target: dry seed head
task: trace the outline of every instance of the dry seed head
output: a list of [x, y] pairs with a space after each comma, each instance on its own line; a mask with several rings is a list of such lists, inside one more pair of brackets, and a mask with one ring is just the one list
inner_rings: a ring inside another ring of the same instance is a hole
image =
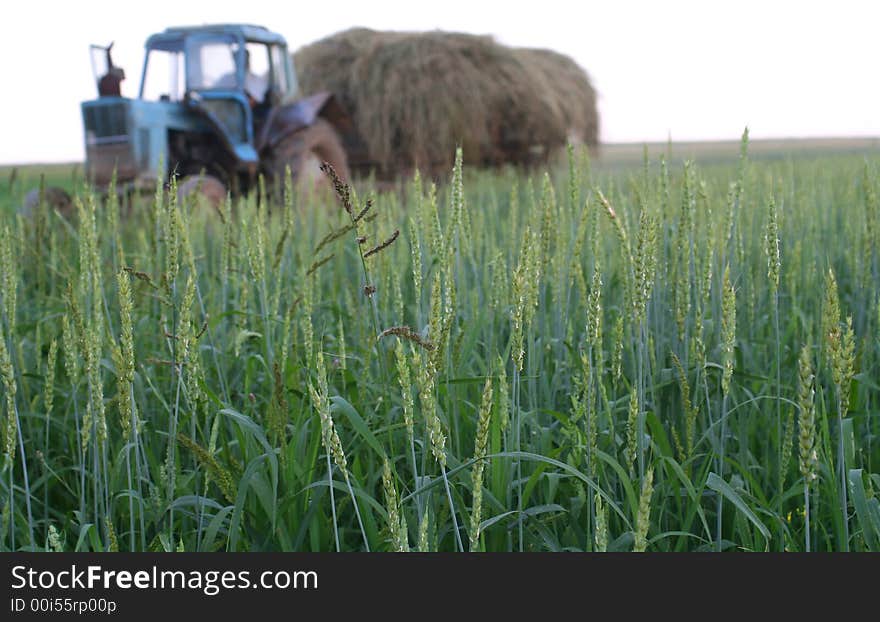
[[[316, 257], [324, 247], [341, 238], [356, 228], [355, 224], [349, 223], [331, 231], [321, 239], [314, 249], [313, 253]], [[361, 238], [358, 239], [360, 243]]]
[[430, 351], [434, 350], [434, 344], [426, 340], [419, 334], [414, 331], [408, 326], [395, 326], [386, 329], [377, 336], [377, 342], [388, 336], [393, 335], [409, 341], [416, 344], [426, 350]]
[[306, 272], [306, 277], [310, 277], [312, 275], [318, 270], [329, 262], [333, 258], [335, 254], [331, 253], [330, 255], [314, 261]]
[[353, 211], [351, 193], [350, 187], [342, 181], [335, 170], [332, 165], [325, 161], [320, 166], [320, 170], [326, 174], [330, 179], [336, 194], [344, 210], [351, 216], [353, 216]]
[[363, 208], [354, 216], [352, 220], [354, 224], [356, 224], [367, 216], [373, 205], [373, 198], [368, 198], [365, 202]]
[[363, 257], [366, 259], [380, 252], [385, 249], [389, 246], [396, 241], [400, 233], [399, 228], [393, 232], [391, 236], [381, 243], [372, 248], [364, 253]]

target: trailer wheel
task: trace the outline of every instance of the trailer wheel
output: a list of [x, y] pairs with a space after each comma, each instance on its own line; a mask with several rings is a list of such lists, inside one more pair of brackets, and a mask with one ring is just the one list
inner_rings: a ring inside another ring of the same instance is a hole
[[323, 185], [329, 182], [320, 169], [321, 162], [327, 162], [334, 168], [341, 179], [348, 180], [350, 176], [348, 161], [341, 138], [330, 122], [319, 117], [312, 125], [288, 136], [280, 141], [274, 148], [270, 174], [273, 185], [283, 185], [286, 169], [289, 165], [294, 183], [301, 189]]
[[221, 207], [227, 196], [227, 187], [215, 176], [204, 174], [196, 174], [184, 177], [178, 187], [177, 197], [179, 204], [184, 205], [191, 200], [194, 208], [205, 206], [222, 215]]
[[[73, 216], [75, 212], [71, 196], [64, 190], [60, 188], [52, 186], [46, 186], [44, 189], [44, 198], [45, 204], [50, 210], [56, 210], [64, 217], [69, 219]], [[40, 203], [40, 190], [36, 188], [28, 192], [23, 201], [20, 211], [21, 214], [27, 217], [32, 217]]]

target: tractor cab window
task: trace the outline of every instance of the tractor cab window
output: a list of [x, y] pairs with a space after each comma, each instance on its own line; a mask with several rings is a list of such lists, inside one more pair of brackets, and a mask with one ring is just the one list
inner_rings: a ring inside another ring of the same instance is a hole
[[248, 97], [255, 106], [267, 106], [276, 105], [283, 98], [291, 92], [291, 85], [288, 79], [287, 65], [284, 46], [253, 42], [248, 42], [246, 46], [245, 61], [245, 90]]
[[245, 90], [249, 98], [256, 103], [260, 103], [264, 101], [268, 89], [271, 83], [270, 68], [270, 62], [268, 46], [259, 43], [249, 42], [246, 44], [245, 63]]
[[155, 48], [148, 51], [140, 97], [149, 101], [169, 101], [176, 102], [182, 100], [184, 92], [184, 65], [183, 54], [181, 50], [167, 50]]
[[280, 45], [272, 45], [271, 50], [272, 68], [273, 82], [281, 95], [284, 96], [295, 93], [298, 88], [294, 80], [293, 84], [289, 82], [287, 68], [290, 61], [286, 56], [286, 48]]
[[238, 85], [238, 76], [236, 66], [236, 57], [237, 45], [230, 41], [222, 40], [209, 40], [199, 42], [190, 49], [189, 68], [189, 88], [194, 90], [211, 89], [236, 89]]

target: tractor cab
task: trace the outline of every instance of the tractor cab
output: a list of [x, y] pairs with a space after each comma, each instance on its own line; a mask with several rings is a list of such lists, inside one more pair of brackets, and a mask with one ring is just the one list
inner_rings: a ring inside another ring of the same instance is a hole
[[[281, 164], [295, 168], [297, 161], [280, 162], [278, 146], [295, 133], [308, 129], [324, 117], [343, 118], [330, 93], [320, 94], [296, 101], [297, 81], [285, 38], [260, 26], [230, 24], [171, 28], [147, 38], [145, 59], [137, 99], [128, 99], [102, 91], [103, 77], [99, 82], [99, 99], [82, 103], [88, 173], [95, 185], [107, 186], [115, 170], [118, 182], [146, 188], [155, 186], [156, 176], [208, 176], [235, 193], [248, 191], [260, 174], [277, 179]], [[96, 48], [106, 50], [107, 74], [114, 70], [108, 48]]]
[[163, 33], [151, 36], [146, 43], [146, 55], [139, 99], [146, 101], [182, 102], [205, 113], [211, 120], [220, 124], [234, 142], [254, 144], [254, 124], [264, 121], [268, 111], [296, 94], [296, 82], [286, 44], [281, 36], [256, 26], [212, 26], [193, 28], [170, 28]]

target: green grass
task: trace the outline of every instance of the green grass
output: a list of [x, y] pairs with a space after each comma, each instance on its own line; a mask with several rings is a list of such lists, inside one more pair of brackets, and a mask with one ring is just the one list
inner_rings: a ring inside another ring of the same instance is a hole
[[[401, 191], [380, 193], [358, 182], [349, 215], [329, 190], [258, 207], [253, 199], [229, 207], [225, 222], [198, 207], [144, 197], [127, 218], [93, 198], [63, 166], [49, 179], [78, 193], [82, 208], [74, 223], [41, 209], [31, 221], [13, 215], [18, 199], [40, 177], [30, 168], [0, 179], [0, 229], [2, 236], [0, 399], [5, 458], [0, 476], [0, 549], [131, 550], [525, 550], [880, 550], [880, 365], [880, 159], [875, 151], [687, 163], [661, 160], [662, 148], [643, 162], [605, 166], [578, 154], [548, 172], [451, 170], [449, 183], [408, 182]], [[781, 255], [778, 291], [768, 276], [767, 234], [771, 199], [775, 202]], [[831, 355], [845, 339], [852, 316], [853, 372], [838, 392]], [[800, 455], [813, 441], [816, 477], [805, 487]], [[815, 411], [815, 437], [798, 435], [805, 398]], [[830, 269], [836, 278], [840, 314], [831, 319], [825, 284]], [[365, 256], [397, 230], [400, 236], [384, 250]]]

